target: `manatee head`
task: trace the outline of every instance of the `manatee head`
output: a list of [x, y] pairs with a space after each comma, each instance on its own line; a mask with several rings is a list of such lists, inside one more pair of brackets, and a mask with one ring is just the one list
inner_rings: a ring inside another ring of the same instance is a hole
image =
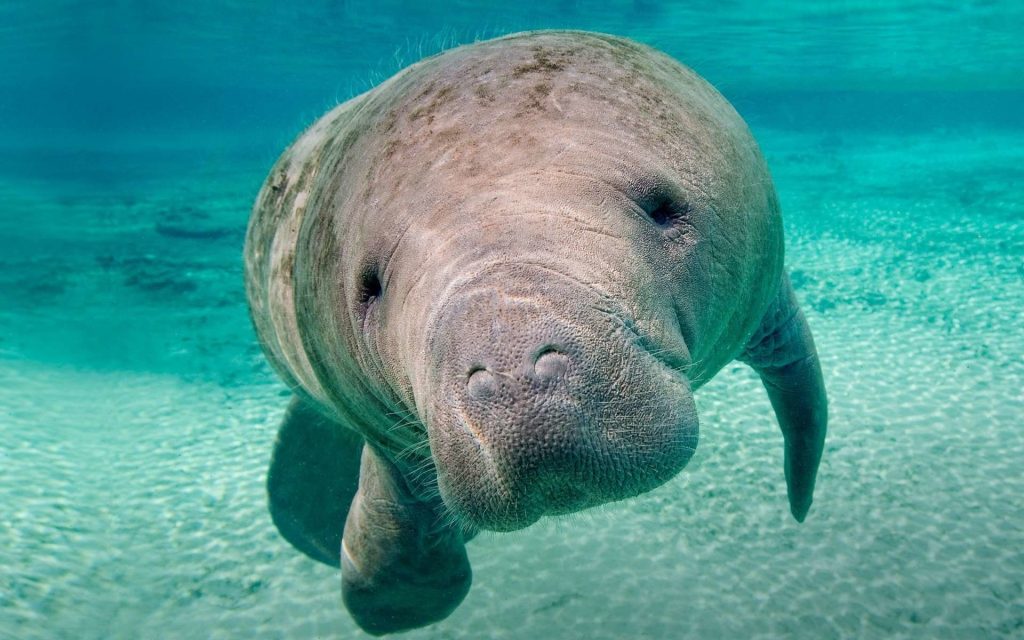
[[[418, 431], [421, 455], [449, 511], [468, 527], [503, 530], [523, 528], [545, 515], [562, 514], [646, 492], [676, 475], [692, 457], [699, 433], [692, 391], [734, 357], [756, 325], [781, 271], [781, 238], [777, 203], [763, 162], [743, 122], [722, 97], [690, 70], [648, 48], [610, 37], [564, 32], [524, 39], [506, 38], [452, 51], [416, 65], [362, 98], [320, 166], [318, 204], [338, 213], [309, 237], [330, 236], [328, 259], [305, 270], [336, 273], [321, 285], [334, 302], [351, 356], [398, 417], [388, 429]], [[346, 154], [345, 167], [331, 174], [331, 154]], [[412, 481], [423, 465], [409, 464]]]

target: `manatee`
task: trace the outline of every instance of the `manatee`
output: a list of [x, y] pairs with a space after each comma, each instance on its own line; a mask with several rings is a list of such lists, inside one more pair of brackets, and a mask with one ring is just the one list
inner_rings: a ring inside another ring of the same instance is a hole
[[544, 31], [518, 34], [455, 48], [412, 65], [370, 91], [335, 107], [304, 132], [280, 157], [259, 193], [247, 232], [245, 256], [246, 287], [255, 329], [270, 364], [294, 392], [276, 443], [268, 478], [270, 513], [281, 534], [305, 555], [341, 568], [342, 598], [357, 624], [373, 635], [400, 631], [443, 620], [463, 601], [472, 580], [465, 544], [481, 530], [513, 531], [544, 518], [642, 494], [672, 479], [691, 459], [699, 436], [693, 393], [727, 364], [740, 359], [760, 375], [782, 430], [789, 509], [798, 522], [808, 514], [826, 431], [827, 401], [817, 352], [784, 268], [780, 206], [765, 162], [744, 121], [718, 92], [691, 70], [660, 52], [619, 37], [576, 31]]

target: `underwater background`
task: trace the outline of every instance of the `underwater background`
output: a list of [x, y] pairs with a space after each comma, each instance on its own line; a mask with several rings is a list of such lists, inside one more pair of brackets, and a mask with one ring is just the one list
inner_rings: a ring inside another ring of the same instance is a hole
[[730, 99], [752, 128], [772, 169], [785, 217], [788, 266], [818, 343], [831, 402], [830, 429], [813, 508], [802, 526], [790, 518], [782, 472], [782, 439], [761, 384], [749, 368], [731, 364], [696, 395], [702, 434], [696, 457], [678, 478], [649, 494], [511, 534], [483, 534], [468, 545], [475, 585], [461, 607], [444, 622], [404, 635], [412, 639], [501, 638], [1023, 638], [1024, 613], [1024, 2], [661, 3], [652, 0], [517, 2], [314, 1], [292, 5], [264, 2], [3, 2], [0, 6], [0, 638], [364, 638], [341, 606], [339, 573], [305, 558], [278, 535], [267, 513], [264, 482], [273, 440], [289, 395], [263, 359], [249, 321], [242, 283], [241, 247], [251, 203], [277, 154], [318, 115], [421, 57], [455, 45], [526, 29], [571, 27], [620, 34], [662, 49], [696, 70]]

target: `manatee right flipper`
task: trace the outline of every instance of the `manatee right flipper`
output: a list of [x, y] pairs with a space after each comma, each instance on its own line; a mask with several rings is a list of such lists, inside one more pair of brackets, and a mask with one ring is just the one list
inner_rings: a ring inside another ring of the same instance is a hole
[[777, 296], [763, 316], [761, 323], [740, 358], [758, 372], [767, 391], [785, 440], [785, 474], [791, 513], [797, 521], [803, 521], [811, 505], [816, 476], [827, 429], [827, 398], [818, 356], [809, 327], [795, 297], [788, 275], [784, 272]]
[[470, 590], [472, 575], [464, 544], [465, 538], [461, 530], [445, 521], [443, 507], [439, 497], [423, 499], [413, 495], [406, 480], [394, 464], [368, 446], [363, 449], [359, 488], [346, 520], [342, 550], [342, 596], [348, 610], [360, 627], [369, 633], [379, 635], [407, 630], [442, 620], [458, 606]]
[[313, 559], [336, 567], [340, 566], [341, 539], [346, 515], [358, 487], [360, 458], [364, 440], [358, 433], [325, 417], [306, 401], [296, 396], [289, 406], [279, 431], [272, 456], [267, 482], [271, 516], [281, 535], [298, 549]]

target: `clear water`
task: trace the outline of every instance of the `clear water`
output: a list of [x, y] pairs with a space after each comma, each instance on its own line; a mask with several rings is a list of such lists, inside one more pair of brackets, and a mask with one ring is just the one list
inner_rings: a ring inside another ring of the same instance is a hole
[[362, 637], [340, 605], [338, 574], [301, 556], [277, 535], [265, 509], [264, 473], [287, 394], [265, 364], [249, 325], [241, 283], [240, 247], [249, 207], [274, 158], [300, 129], [327, 108], [438, 48], [521, 29], [571, 26], [626, 35], [666, 50], [714, 82], [748, 119], [772, 167], [785, 212], [789, 262], [820, 346], [833, 415], [814, 508], [799, 526], [787, 514], [779, 436], [766, 398], [751, 371], [730, 366], [698, 394], [703, 436], [696, 458], [678, 479], [643, 497], [512, 534], [482, 536], [468, 545], [476, 582], [464, 604], [445, 622], [407, 634], [409, 638], [487, 638], [1024, 637], [1024, 43], [1024, 5], [1012, 2], [787, 4], [732, 2], [681, 8], [648, 0], [589, 3], [455, 3], [440, 11], [433, 3], [389, 0], [306, 3], [300, 10], [255, 3], [8, 2], [0, 13], [0, 638], [267, 638]]

